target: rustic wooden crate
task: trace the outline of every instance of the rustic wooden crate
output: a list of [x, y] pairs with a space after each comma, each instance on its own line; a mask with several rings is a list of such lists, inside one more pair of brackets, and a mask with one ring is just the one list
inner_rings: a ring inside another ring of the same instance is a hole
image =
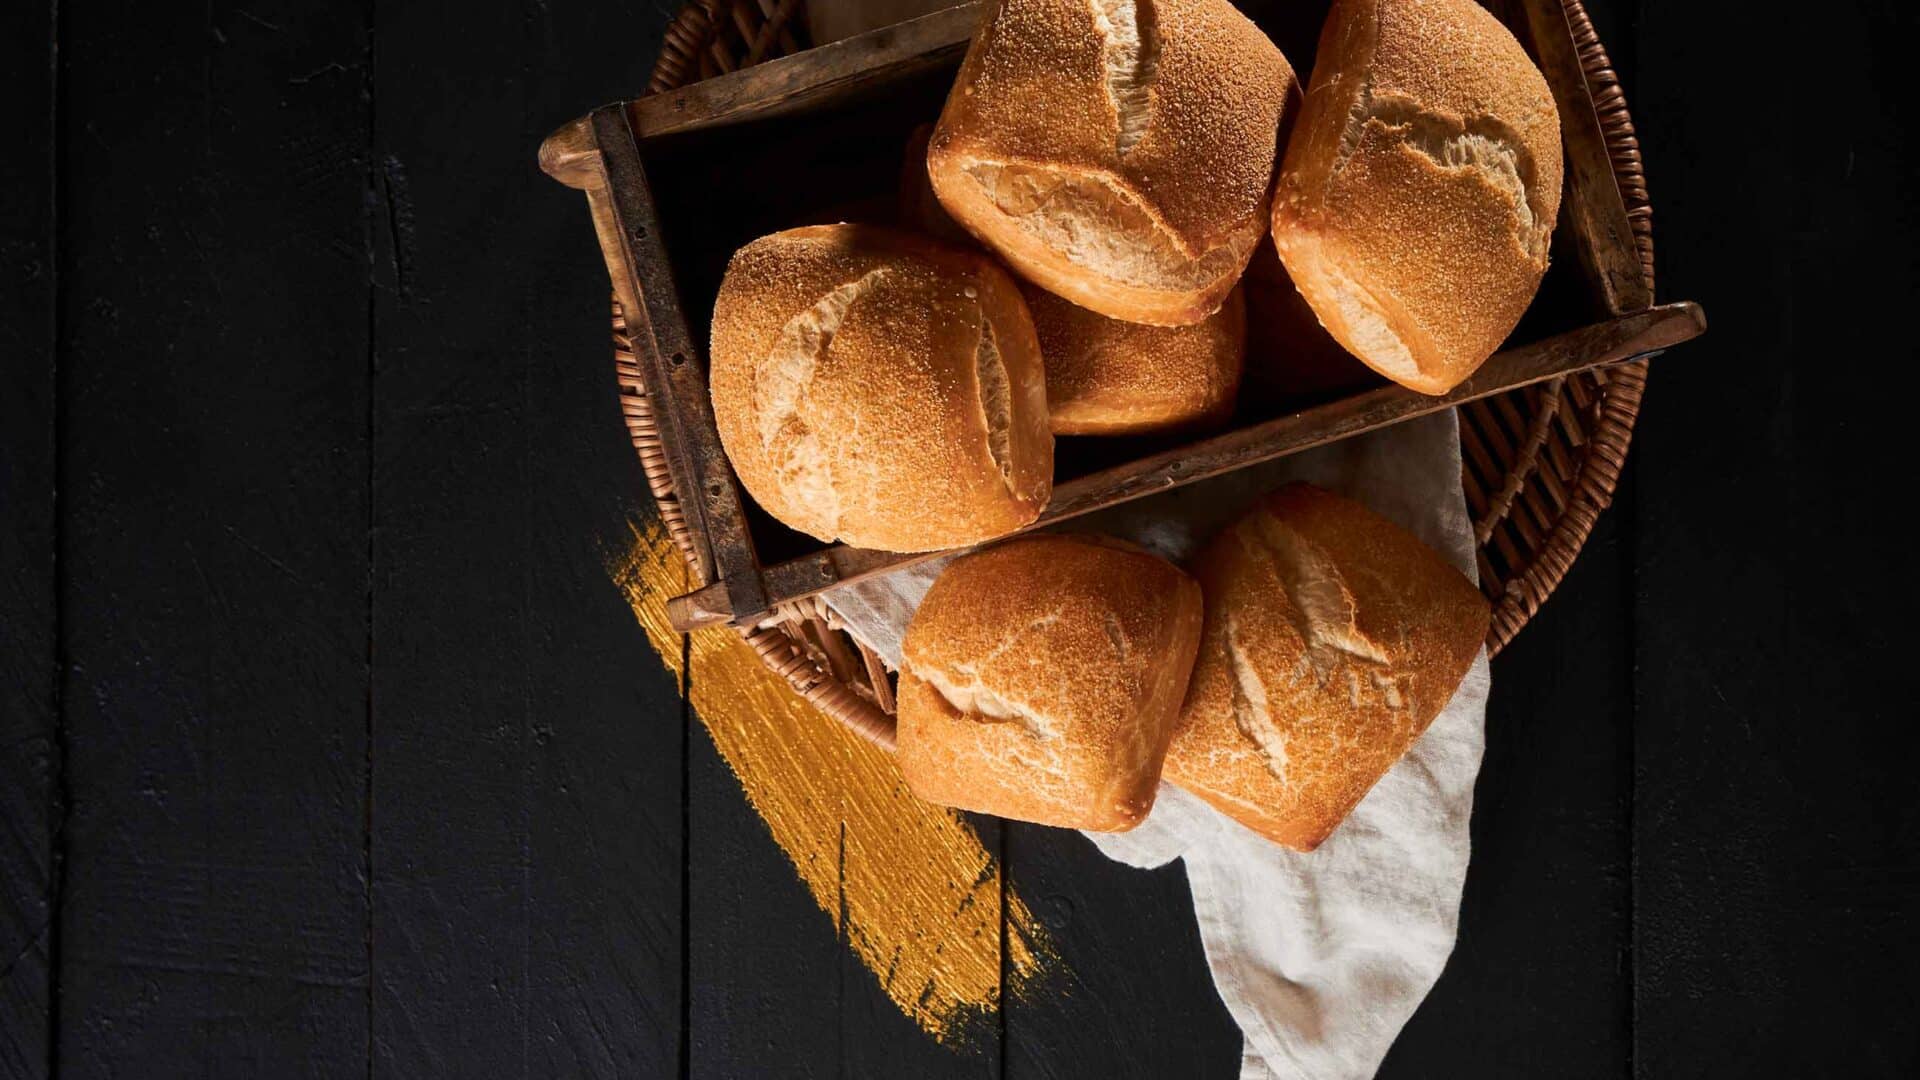
[[[543, 169], [585, 193], [660, 436], [661, 455], [686, 526], [682, 537], [699, 587], [669, 603], [673, 624], [683, 630], [725, 621], [747, 627], [833, 586], [944, 554], [902, 554], [824, 545], [783, 528], [744, 498], [719, 443], [706, 383], [705, 330], [720, 275], [731, 252], [760, 234], [817, 220], [895, 220], [890, 203], [909, 130], [934, 117], [980, 14], [973, 3], [637, 100], [603, 107], [555, 132], [540, 149]], [[1511, 342], [1454, 391], [1434, 398], [1374, 379], [1335, 394], [1241, 409], [1232, 428], [1206, 436], [1063, 441], [1054, 495], [1032, 529], [1442, 409], [1580, 371], [1643, 360], [1704, 331], [1704, 315], [1694, 303], [1654, 304], [1594, 95], [1561, 0], [1514, 0], [1495, 6], [1542, 67], [1560, 105], [1567, 171], [1552, 270]], [[1297, 5], [1288, 20], [1317, 27], [1322, 5]]]

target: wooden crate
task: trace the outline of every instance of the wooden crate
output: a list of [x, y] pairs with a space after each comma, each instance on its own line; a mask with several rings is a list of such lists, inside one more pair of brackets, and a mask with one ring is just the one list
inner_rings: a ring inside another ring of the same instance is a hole
[[[653, 96], [603, 107], [555, 132], [540, 149], [546, 172], [586, 194], [617, 298], [623, 307], [686, 526], [697, 588], [668, 604], [672, 623], [681, 631], [721, 622], [752, 626], [777, 608], [839, 585], [946, 553], [899, 554], [823, 544], [782, 527], [745, 499], [721, 448], [707, 392], [705, 326], [728, 256], [758, 235], [814, 221], [891, 221], [900, 158], [912, 126], [934, 119], [982, 10], [969, 4]], [[1451, 393], [1433, 398], [1377, 379], [1313, 400], [1282, 401], [1240, 410], [1233, 427], [1217, 434], [1168, 438], [1064, 439], [1053, 497], [1032, 529], [1460, 404], [1582, 370], [1645, 359], [1704, 331], [1704, 315], [1694, 303], [1653, 304], [1587, 78], [1560, 0], [1515, 0], [1497, 7], [1544, 72], [1560, 106], [1567, 170], [1552, 270], [1510, 343]], [[1286, 18], [1304, 25], [1318, 26], [1321, 5], [1298, 5]]]

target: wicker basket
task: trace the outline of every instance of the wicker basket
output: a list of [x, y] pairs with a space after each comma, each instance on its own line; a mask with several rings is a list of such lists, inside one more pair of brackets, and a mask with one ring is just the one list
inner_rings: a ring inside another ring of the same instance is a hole
[[[1583, 372], [1468, 404], [1459, 409], [1465, 492], [1474, 521], [1481, 586], [1493, 605], [1487, 648], [1495, 654], [1527, 623], [1565, 575], [1615, 489], [1644, 389], [1647, 365], [1641, 362]], [[811, 598], [779, 607], [774, 618], [741, 632], [769, 667], [787, 679], [804, 698], [875, 742], [892, 746], [894, 699], [889, 676], [878, 655], [844, 630], [826, 604]], [[805, 48], [804, 0], [695, 0], [670, 24], [647, 92], [659, 93]], [[1648, 290], [1654, 281], [1651, 213], [1637, 141], [1619, 82], [1579, 0], [1563, 1], [1599, 112], [1616, 178], [1623, 194]], [[613, 312], [614, 343], [624, 417], [669, 534], [691, 559], [689, 539], [638, 364], [617, 300]]]

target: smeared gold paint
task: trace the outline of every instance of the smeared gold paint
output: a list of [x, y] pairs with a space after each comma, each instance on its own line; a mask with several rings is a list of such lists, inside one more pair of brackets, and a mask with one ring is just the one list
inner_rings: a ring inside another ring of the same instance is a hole
[[[796, 696], [732, 630], [714, 627], [691, 635], [690, 701], [748, 797], [817, 903], [902, 1012], [941, 1042], [961, 1040], [971, 1024], [990, 1015], [999, 1001], [1002, 944], [1000, 871], [971, 829], [955, 812], [921, 802], [907, 791], [888, 755]], [[608, 569], [661, 658], [678, 675], [682, 670], [681, 638], [669, 626], [664, 601], [685, 588], [685, 565], [661, 525], [635, 525], [628, 549], [615, 554]], [[1017, 992], [1055, 960], [1040, 923], [1010, 888], [1006, 891], [1009, 989]]]

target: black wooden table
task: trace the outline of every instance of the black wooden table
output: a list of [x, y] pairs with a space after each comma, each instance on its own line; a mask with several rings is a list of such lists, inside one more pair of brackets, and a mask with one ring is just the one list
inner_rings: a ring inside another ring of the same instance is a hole
[[[24, 0], [0, 7], [4, 278], [0, 320], [0, 1075], [1234, 1076], [1240, 1040], [1209, 985], [1179, 866], [1146, 874], [1107, 864], [1078, 836], [1016, 825], [995, 834], [1008, 881], [1035, 900], [1074, 979], [1070, 993], [1006, 1004], [985, 1039], [955, 1051], [929, 1040], [879, 993], [774, 845], [605, 574], [606, 545], [649, 512], [611, 391], [604, 282], [580, 200], [534, 168], [539, 137], [596, 102], [638, 93], [668, 14], [665, 6], [575, 2], [190, 5]], [[1837, 0], [1780, 19], [1745, 5], [1592, 2], [1635, 108], [1654, 192], [1662, 295], [1700, 299], [1716, 321], [1710, 336], [1657, 364], [1622, 491], [1558, 596], [1497, 664], [1459, 947], [1384, 1067], [1384, 1076], [1913, 1076], [1920, 1067], [1920, 818], [1913, 736], [1916, 586], [1906, 530], [1916, 288], [1911, 7]]]

